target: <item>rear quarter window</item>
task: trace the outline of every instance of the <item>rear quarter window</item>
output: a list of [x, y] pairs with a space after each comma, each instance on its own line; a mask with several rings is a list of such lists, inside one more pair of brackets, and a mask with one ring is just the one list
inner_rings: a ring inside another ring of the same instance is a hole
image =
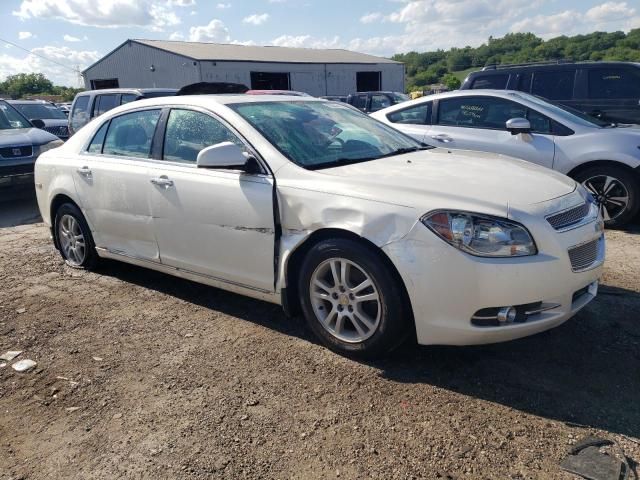
[[387, 116], [388, 120], [393, 123], [402, 124], [427, 125], [431, 125], [432, 102], [428, 102], [414, 106], [390, 113]]
[[77, 130], [83, 126], [88, 122], [89, 119], [88, 108], [90, 96], [86, 95], [76, 97], [70, 116], [70, 124], [73, 130]]
[[588, 94], [589, 98], [598, 99], [625, 99], [627, 98], [640, 99], [640, 69], [632, 68], [624, 68], [614, 67], [612, 68], [594, 68], [589, 70], [588, 75]]
[[473, 89], [504, 89], [506, 88], [509, 76], [508, 74], [499, 74], [497, 75], [480, 75], [473, 80], [471, 87]]

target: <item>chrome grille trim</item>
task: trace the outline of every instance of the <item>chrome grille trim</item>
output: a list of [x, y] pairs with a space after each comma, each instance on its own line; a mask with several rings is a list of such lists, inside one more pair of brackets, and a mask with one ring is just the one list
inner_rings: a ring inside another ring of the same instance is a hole
[[551, 226], [556, 230], [561, 230], [578, 224], [584, 220], [589, 214], [591, 205], [587, 202], [585, 202], [580, 205], [572, 207], [566, 210], [547, 216], [546, 219]]
[[598, 259], [599, 244], [601, 239], [600, 238], [572, 247], [568, 251], [572, 269], [575, 272], [585, 270], [592, 266]]

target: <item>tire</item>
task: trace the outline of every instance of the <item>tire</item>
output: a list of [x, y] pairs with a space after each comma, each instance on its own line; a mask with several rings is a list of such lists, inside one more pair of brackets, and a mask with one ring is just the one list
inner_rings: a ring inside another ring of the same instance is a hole
[[[596, 166], [585, 169], [574, 176], [575, 180], [583, 184], [594, 196], [600, 207], [606, 226], [612, 228], [620, 228], [631, 222], [640, 208], [640, 186], [634, 174], [621, 167], [605, 165], [606, 166]], [[628, 199], [623, 208], [620, 204], [624, 204], [623, 198]]]
[[83, 215], [78, 207], [71, 203], [65, 203], [60, 206], [56, 212], [54, 223], [54, 233], [56, 241], [56, 245], [66, 264], [73, 268], [92, 270], [98, 265], [99, 257], [95, 249], [95, 244], [92, 237], [90, 229]]
[[[327, 239], [319, 242], [308, 251], [301, 267], [298, 289], [302, 309], [307, 325], [326, 347], [343, 355], [365, 358], [379, 357], [397, 347], [413, 330], [409, 306], [406, 301], [397, 275], [372, 248], [357, 241], [346, 239]], [[347, 278], [346, 282], [341, 282], [344, 270]], [[336, 284], [334, 270], [339, 279]]]

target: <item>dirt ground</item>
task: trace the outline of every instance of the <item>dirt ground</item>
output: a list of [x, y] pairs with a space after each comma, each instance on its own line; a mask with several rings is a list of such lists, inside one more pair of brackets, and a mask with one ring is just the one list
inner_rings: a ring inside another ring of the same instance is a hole
[[530, 338], [503, 344], [478, 347], [407, 347], [385, 361], [361, 363], [335, 355], [317, 344], [297, 319], [287, 319], [278, 307], [132, 266], [110, 262], [98, 273], [79, 272], [65, 266], [50, 242], [46, 228], [27, 213], [0, 230], [0, 351], [23, 350], [21, 357], [39, 362], [34, 371], [18, 373], [8, 366], [0, 369], [0, 479], [222, 478], [307, 479], [324, 478], [571, 479], [557, 467], [573, 442], [590, 433], [616, 440], [631, 460], [640, 461], [640, 233], [608, 231], [608, 260], [599, 297], [576, 317], [558, 328]]

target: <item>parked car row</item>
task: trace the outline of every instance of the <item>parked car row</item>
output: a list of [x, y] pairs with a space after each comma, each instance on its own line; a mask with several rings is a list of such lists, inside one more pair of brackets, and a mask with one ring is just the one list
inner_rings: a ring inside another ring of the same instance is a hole
[[[92, 269], [108, 257], [282, 305], [289, 314], [299, 313], [324, 345], [340, 353], [373, 357], [384, 354], [415, 334], [418, 343], [464, 345], [510, 340], [552, 328], [567, 320], [595, 298], [604, 260], [603, 221], [592, 195], [576, 181], [551, 169], [496, 154], [434, 148], [345, 104], [300, 96], [206, 95], [148, 99], [122, 105], [95, 118], [61, 146], [38, 157], [34, 179], [40, 211], [65, 262], [72, 267]], [[524, 122], [510, 126], [526, 131]]]

